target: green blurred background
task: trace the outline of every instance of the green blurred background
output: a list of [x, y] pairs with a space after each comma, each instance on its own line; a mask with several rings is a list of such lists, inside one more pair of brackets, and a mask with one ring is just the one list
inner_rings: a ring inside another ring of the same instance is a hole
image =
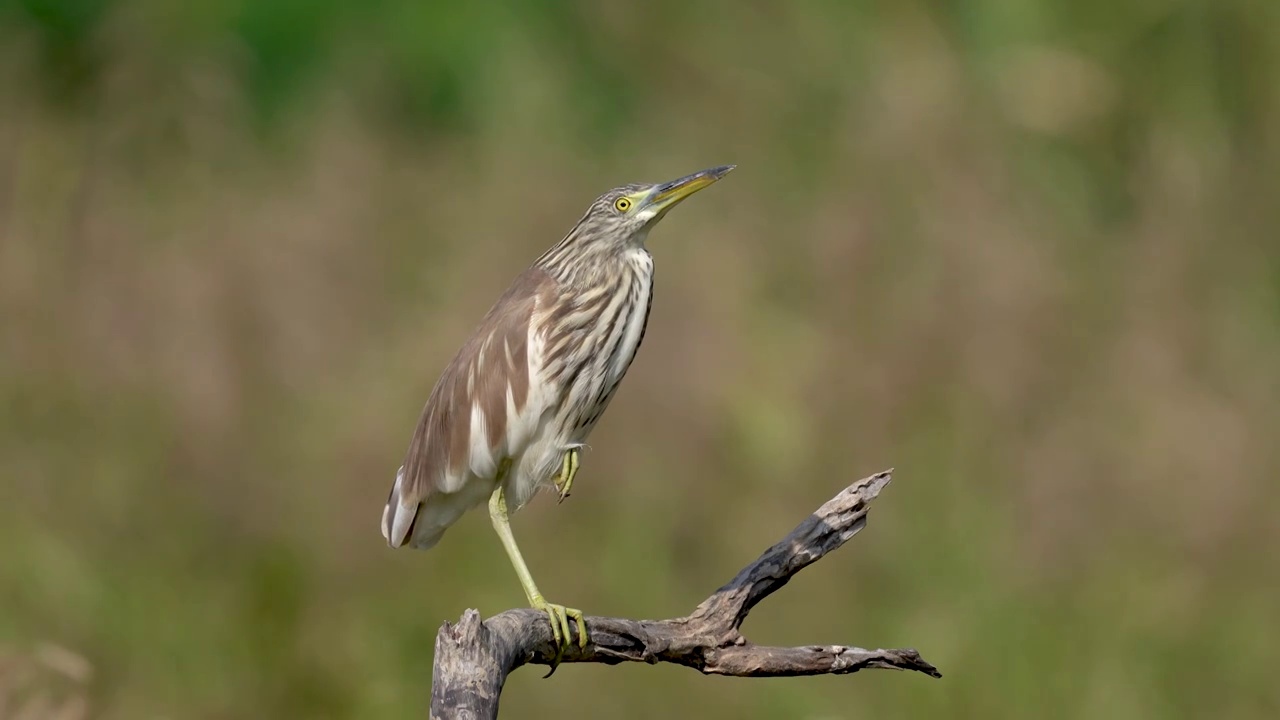
[[661, 180], [725, 162], [739, 170], [673, 213], [651, 237], [658, 288], [645, 346], [596, 434], [569, 503], [538, 499], [514, 521], [533, 571], [549, 597], [595, 613], [656, 618], [682, 614], [849, 481], [892, 465], [897, 479], [873, 509], [869, 530], [757, 608], [745, 629], [757, 642], [914, 646], [945, 673], [942, 680], [892, 673], [782, 680], [709, 679], [679, 667], [563, 666], [551, 680], [521, 669], [506, 686], [503, 717], [904, 718], [1270, 718], [1280, 716], [1280, 486], [1280, 4], [1271, 0], [875, 2], [440, 2], [433, 0], [0, 0], [0, 717], [130, 718], [399, 718], [425, 715], [435, 630], [470, 606], [492, 615], [524, 599], [483, 512], [467, 516], [432, 553], [390, 552], [377, 530], [385, 494], [435, 376], [511, 278], [568, 229], [598, 192], [627, 181]]

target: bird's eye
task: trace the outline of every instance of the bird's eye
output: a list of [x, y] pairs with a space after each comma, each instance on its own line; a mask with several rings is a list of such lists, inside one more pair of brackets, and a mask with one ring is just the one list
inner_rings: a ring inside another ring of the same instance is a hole
[[631, 209], [632, 205], [632, 201], [629, 198], [621, 197], [615, 200], [614, 205], [615, 209], [621, 213], [625, 213]]

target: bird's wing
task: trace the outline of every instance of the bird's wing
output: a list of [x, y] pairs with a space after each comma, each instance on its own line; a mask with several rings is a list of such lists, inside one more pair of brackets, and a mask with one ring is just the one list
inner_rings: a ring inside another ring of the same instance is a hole
[[531, 387], [530, 321], [538, 307], [554, 294], [555, 280], [542, 269], [531, 268], [518, 275], [443, 372], [425, 404], [383, 514], [382, 531], [390, 546], [398, 547], [411, 539], [415, 547], [429, 547], [462, 513], [485, 498], [494, 485], [476, 481], [496, 479], [499, 464], [525, 442], [541, 412], [538, 389]]

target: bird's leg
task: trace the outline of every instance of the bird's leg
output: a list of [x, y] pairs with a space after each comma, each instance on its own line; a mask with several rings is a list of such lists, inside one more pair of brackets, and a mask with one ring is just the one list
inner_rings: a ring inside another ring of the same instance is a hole
[[547, 602], [540, 593], [522, 556], [511, 530], [503, 487], [501, 482], [489, 500], [489, 510], [492, 524], [504, 547], [526, 594], [530, 606], [547, 613], [557, 650], [547, 677], [553, 673], [571, 640], [568, 618], [572, 618], [576, 621], [579, 633], [579, 647], [585, 649], [589, 638], [582, 611]]
[[559, 502], [563, 502], [569, 495], [571, 487], [579, 465], [579, 455], [580, 451], [578, 447], [572, 447], [563, 456], [561, 471], [553, 480], [559, 494]]

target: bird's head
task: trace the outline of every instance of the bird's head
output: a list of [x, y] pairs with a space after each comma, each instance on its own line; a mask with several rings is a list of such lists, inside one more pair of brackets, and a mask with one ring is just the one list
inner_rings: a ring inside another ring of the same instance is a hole
[[664, 183], [634, 183], [615, 188], [603, 194], [596, 199], [569, 236], [595, 243], [599, 243], [618, 250], [641, 245], [652, 227], [674, 207], [688, 197], [714, 183], [734, 169], [734, 164], [707, 169]]

